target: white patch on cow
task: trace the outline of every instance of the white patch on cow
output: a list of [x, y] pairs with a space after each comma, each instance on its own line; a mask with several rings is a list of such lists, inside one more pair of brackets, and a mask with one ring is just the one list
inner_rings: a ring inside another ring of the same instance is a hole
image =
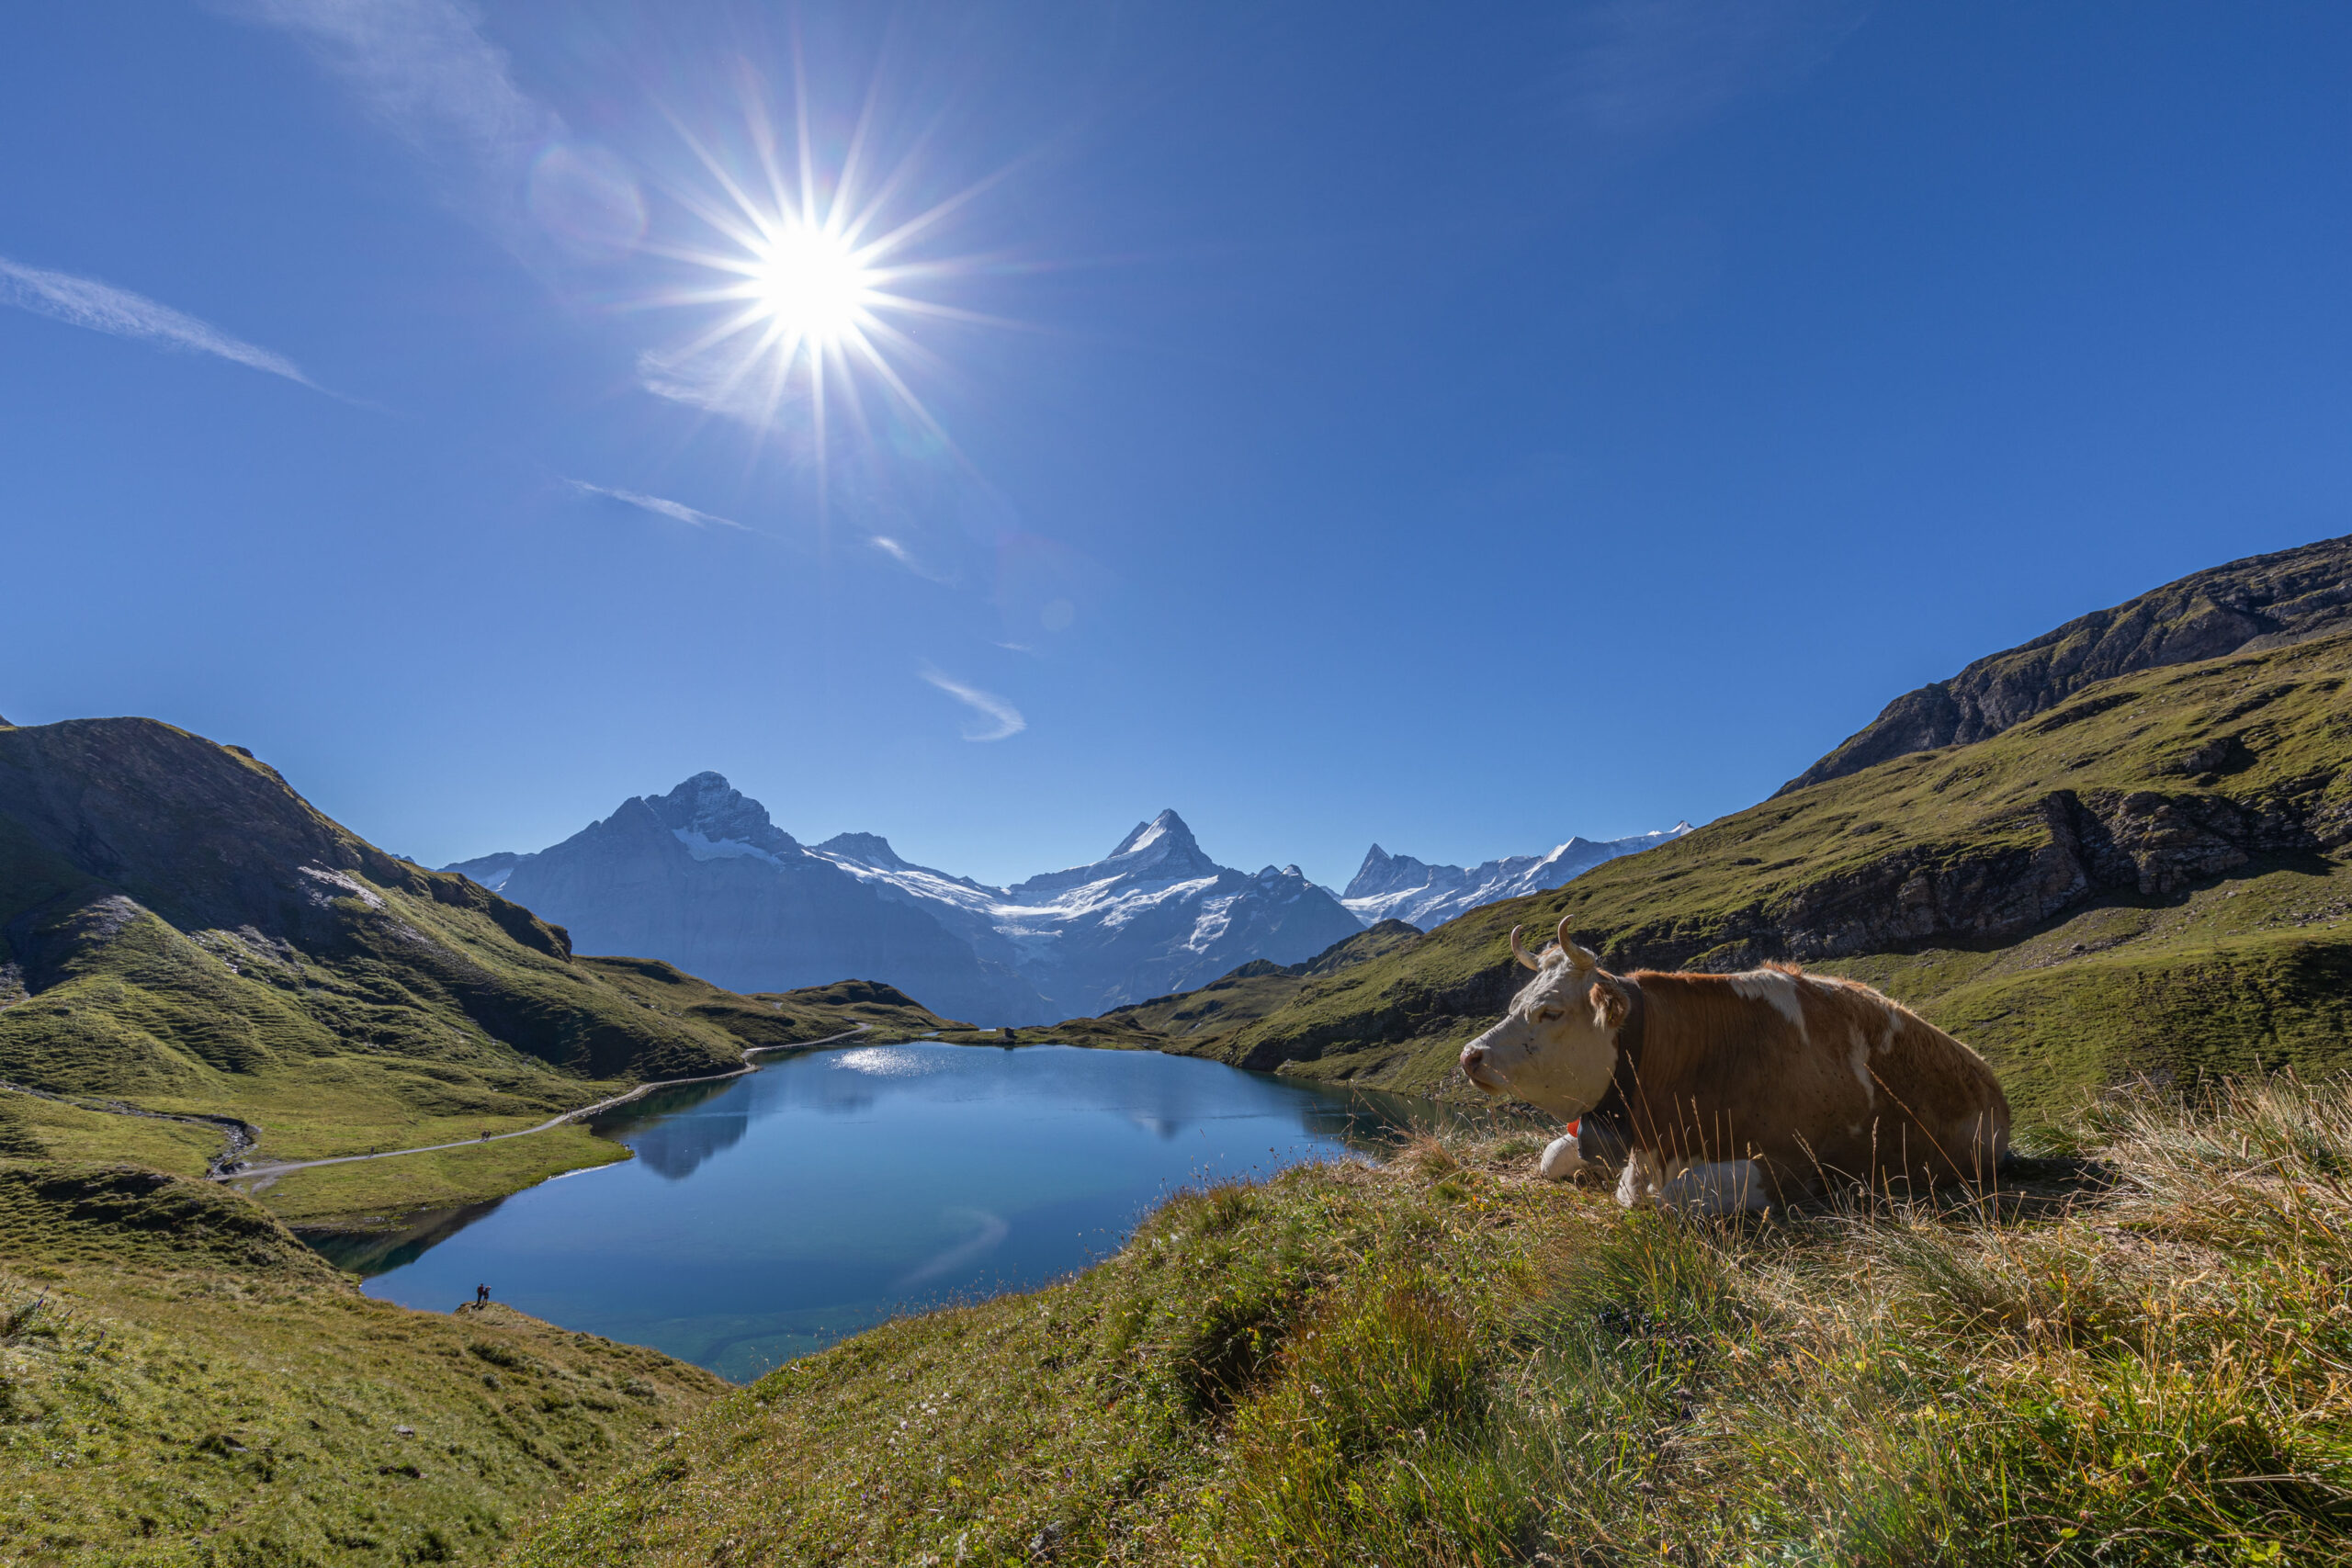
[[1882, 1005], [1882, 1032], [1875, 1047], [1876, 1052], [1883, 1054], [1893, 1048], [1900, 1032], [1901, 1020], [1895, 1009], [1890, 1005]]
[[1849, 1056], [1849, 1066], [1862, 1089], [1866, 1104], [1874, 1103], [1875, 1082], [1869, 1066], [1869, 1041], [1859, 1028], [1853, 1032]]
[[1736, 994], [1744, 998], [1767, 1001], [1804, 1036], [1804, 1021], [1795, 980], [1791, 976], [1777, 971], [1763, 970], [1736, 974], [1727, 976]]

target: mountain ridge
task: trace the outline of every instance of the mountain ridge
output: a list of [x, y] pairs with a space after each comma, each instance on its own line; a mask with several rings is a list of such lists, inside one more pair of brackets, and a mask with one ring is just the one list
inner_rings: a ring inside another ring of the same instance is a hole
[[2028, 642], [1973, 661], [1958, 674], [1896, 697], [1871, 722], [1776, 792], [1774, 798], [1916, 751], [1985, 739], [2056, 706], [2089, 684], [2141, 671], [2278, 648], [2352, 629], [2352, 535], [2239, 559], [2189, 574], [2113, 606], [2081, 615]]
[[1611, 859], [1657, 847], [1693, 830], [1686, 819], [1668, 829], [1608, 840], [1592, 840], [1576, 835], [1544, 855], [1501, 857], [1472, 867], [1429, 863], [1408, 855], [1389, 855], [1376, 841], [1341, 895], [1342, 903], [1369, 927], [1385, 919], [1403, 919], [1426, 931], [1487, 903], [1555, 887]]

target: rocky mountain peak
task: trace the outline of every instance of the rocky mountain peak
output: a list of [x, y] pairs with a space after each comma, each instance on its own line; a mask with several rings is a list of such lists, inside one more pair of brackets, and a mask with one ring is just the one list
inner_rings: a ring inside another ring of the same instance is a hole
[[1372, 845], [1359, 869], [1343, 892], [1343, 898], [1362, 898], [1427, 886], [1433, 877], [1433, 867], [1409, 855], [1390, 855], [1376, 843]]
[[814, 847], [819, 852], [835, 855], [883, 869], [909, 869], [910, 865], [894, 850], [886, 838], [879, 835], [859, 832], [842, 832]]
[[741, 841], [772, 853], [798, 849], [797, 841], [774, 825], [763, 805], [738, 792], [721, 773], [706, 770], [688, 778], [664, 795], [641, 797], [657, 819], [673, 832], [697, 835], [710, 842]]
[[1138, 823], [1110, 852], [1106, 861], [1159, 849], [1167, 854], [1205, 859], [1187, 823], [1171, 808], [1163, 810], [1149, 821]]

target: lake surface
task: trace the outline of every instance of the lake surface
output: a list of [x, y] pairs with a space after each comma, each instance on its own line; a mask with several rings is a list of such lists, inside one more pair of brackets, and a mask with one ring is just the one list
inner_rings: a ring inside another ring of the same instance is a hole
[[488, 1282], [495, 1299], [564, 1326], [645, 1344], [741, 1381], [906, 1310], [1040, 1285], [1114, 1251], [1150, 1206], [1182, 1186], [1379, 1150], [1442, 1113], [1429, 1100], [1306, 1084], [1159, 1054], [1039, 1045], [1009, 1048], [920, 1043], [841, 1047], [774, 1059], [738, 1080], [660, 1092], [592, 1124], [635, 1151], [636, 1159], [558, 1179], [396, 1243], [324, 1248], [343, 1266], [374, 1272], [368, 1292], [415, 1307], [447, 1311]]

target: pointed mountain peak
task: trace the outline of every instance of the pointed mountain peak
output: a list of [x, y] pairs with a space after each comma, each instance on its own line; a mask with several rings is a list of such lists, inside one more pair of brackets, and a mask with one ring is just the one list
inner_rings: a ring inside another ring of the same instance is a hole
[[1202, 852], [1189, 827], [1173, 809], [1165, 809], [1148, 822], [1139, 823], [1114, 849], [1106, 859], [1114, 859], [1159, 847], [1170, 852], [1181, 852], [1198, 858]]

